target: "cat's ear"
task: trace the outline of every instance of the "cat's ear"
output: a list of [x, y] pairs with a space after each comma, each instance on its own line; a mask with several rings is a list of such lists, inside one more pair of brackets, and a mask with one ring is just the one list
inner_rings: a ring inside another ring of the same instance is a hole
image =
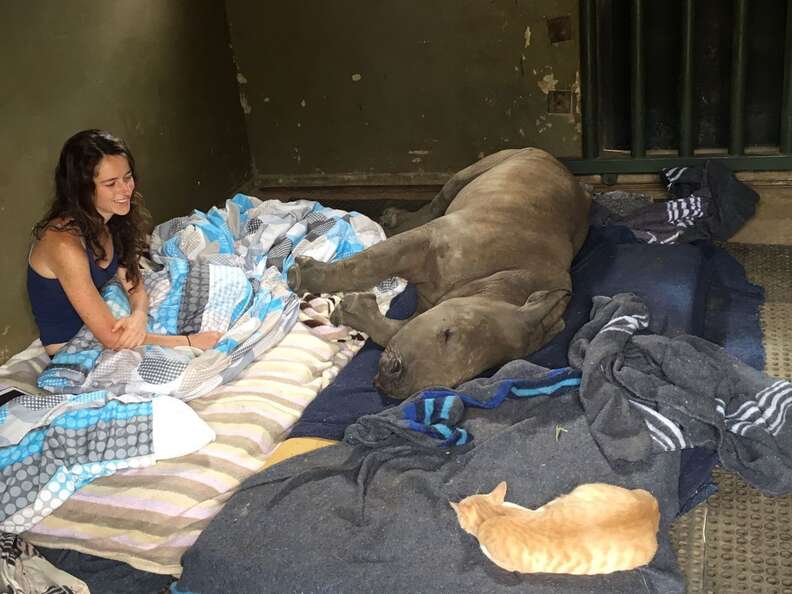
[[505, 481], [501, 481], [490, 494], [490, 497], [495, 500], [499, 503], [503, 503], [505, 501], [505, 497], [507, 489], [507, 484]]
[[459, 511], [459, 507], [457, 503], [450, 501], [449, 500], [449, 504], [454, 510], [454, 511], [458, 513]]

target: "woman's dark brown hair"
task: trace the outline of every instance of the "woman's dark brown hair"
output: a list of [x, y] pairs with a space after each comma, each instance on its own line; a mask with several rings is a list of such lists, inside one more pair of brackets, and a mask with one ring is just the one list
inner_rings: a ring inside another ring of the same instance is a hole
[[[39, 240], [46, 229], [65, 230], [80, 234], [98, 261], [104, 259], [107, 254], [99, 241], [104, 232], [105, 223], [95, 206], [95, 176], [101, 159], [108, 155], [121, 155], [127, 158], [133, 177], [137, 181], [134, 159], [125, 142], [105, 131], [93, 129], [79, 132], [67, 140], [62, 148], [55, 172], [55, 197], [49, 212], [34, 226], [33, 235]], [[114, 215], [107, 223], [119, 264], [127, 269], [127, 280], [136, 286], [141, 279], [138, 259], [145, 249], [150, 216], [142, 201], [142, 197], [136, 190], [131, 198], [129, 212], [124, 216]]]

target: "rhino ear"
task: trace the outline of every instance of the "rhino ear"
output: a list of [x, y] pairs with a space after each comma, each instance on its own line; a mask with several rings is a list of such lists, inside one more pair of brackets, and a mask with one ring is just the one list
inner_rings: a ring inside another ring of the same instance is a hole
[[536, 338], [543, 344], [564, 329], [564, 322], [562, 317], [571, 297], [571, 292], [567, 289], [556, 289], [533, 292], [526, 302], [519, 310], [521, 319], [527, 328], [530, 334], [536, 334]]

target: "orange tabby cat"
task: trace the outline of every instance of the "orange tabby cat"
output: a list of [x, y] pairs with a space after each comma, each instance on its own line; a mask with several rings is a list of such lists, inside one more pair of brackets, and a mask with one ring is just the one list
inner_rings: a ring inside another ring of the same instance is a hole
[[650, 563], [656, 552], [659, 509], [656, 499], [647, 491], [640, 489], [631, 490], [603, 483], [585, 484], [535, 510], [504, 501], [507, 487], [502, 481], [490, 494], [471, 495], [457, 503], [450, 502], [463, 529], [477, 538], [484, 554], [497, 565], [505, 570], [526, 573], [562, 573], [583, 575], [600, 574], [632, 569]]

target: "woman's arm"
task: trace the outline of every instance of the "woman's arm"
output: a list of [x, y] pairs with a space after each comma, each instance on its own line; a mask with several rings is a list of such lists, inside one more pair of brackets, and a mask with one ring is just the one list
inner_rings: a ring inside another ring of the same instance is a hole
[[128, 294], [131, 310], [130, 315], [118, 319], [113, 327], [113, 332], [119, 334], [118, 341], [118, 348], [132, 348], [146, 342], [146, 329], [148, 318], [148, 297], [141, 279], [136, 286], [127, 280], [126, 268], [119, 267], [116, 276]]
[[[145, 332], [147, 318], [148, 300], [142, 281], [129, 293], [132, 312], [130, 316], [116, 320], [92, 280], [85, 249], [77, 236], [66, 232], [51, 232], [41, 246], [45, 251], [46, 264], [61, 284], [67, 297], [83, 322], [105, 348], [116, 350], [135, 347], [144, 344], [154, 344], [162, 346], [191, 346], [204, 350], [212, 348], [222, 336], [222, 332], [203, 332], [189, 335], [189, 340], [183, 335], [170, 336], [153, 334]], [[126, 283], [125, 270], [121, 282]], [[134, 324], [135, 329], [129, 331]], [[128, 282], [125, 287], [130, 287]]]
[[114, 327], [114, 332], [123, 331], [119, 340], [120, 348], [132, 348], [141, 344], [148, 344], [171, 347], [184, 346], [189, 346], [205, 350], [213, 347], [222, 335], [222, 333], [210, 331], [186, 335], [165, 335], [146, 333], [149, 300], [142, 280], [134, 287], [127, 279], [125, 268], [119, 266], [117, 277], [128, 293], [132, 312], [130, 316], [119, 319]]
[[89, 264], [85, 249], [77, 236], [73, 233], [49, 231], [40, 243], [48, 267], [61, 284], [70, 302], [83, 322], [105, 348], [118, 349], [120, 334], [113, 331], [116, 321], [107, 305], [96, 288], [91, 277]]

